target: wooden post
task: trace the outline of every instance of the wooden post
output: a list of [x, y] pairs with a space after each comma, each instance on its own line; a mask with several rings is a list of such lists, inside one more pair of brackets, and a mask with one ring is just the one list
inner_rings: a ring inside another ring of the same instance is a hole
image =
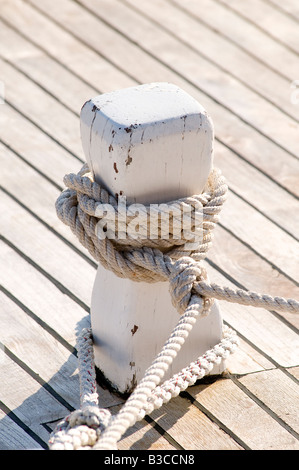
[[[177, 86], [166, 83], [152, 83], [100, 95], [84, 104], [81, 114], [81, 130], [82, 142], [87, 161], [96, 181], [101, 184], [113, 194], [125, 196], [127, 204], [159, 204], [202, 192], [212, 167], [213, 149], [213, 125], [206, 112], [200, 104]], [[129, 393], [142, 377], [146, 369], [160, 350], [179, 318], [179, 314], [171, 303], [167, 281], [150, 284], [119, 278], [99, 265], [94, 285], [91, 304], [91, 321], [94, 340], [95, 364], [110, 384], [121, 393]], [[216, 302], [209, 316], [198, 321], [169, 370], [165, 379], [177, 372], [221, 340], [222, 332], [222, 318]], [[220, 374], [226, 367], [223, 363], [213, 369], [212, 374]]]

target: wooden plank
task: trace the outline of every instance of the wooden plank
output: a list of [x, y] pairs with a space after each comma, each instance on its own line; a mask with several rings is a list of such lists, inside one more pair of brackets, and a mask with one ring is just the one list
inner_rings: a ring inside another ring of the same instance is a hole
[[[54, 25], [50, 23], [21, 0], [5, 1], [1, 0], [1, 17], [4, 21], [8, 21], [15, 30], [23, 34], [29, 31], [29, 40], [43, 50], [50, 56], [54, 58], [60, 65], [69, 70], [80, 78], [85, 79], [97, 89], [101, 87], [110, 91], [120, 87], [130, 86], [133, 78], [129, 78], [126, 73], [115, 69], [109, 62], [73, 37]], [[21, 18], [15, 18], [15, 21], [10, 21], [15, 15], [16, 11], [21, 12]], [[34, 25], [38, 24], [38, 34], [34, 34]]]
[[298, 381], [299, 379], [299, 367], [294, 367], [289, 369], [288, 368], [288, 372], [294, 376]]
[[291, 434], [282, 426], [269, 414], [245, 393], [231, 380], [223, 379], [213, 383], [212, 385], [198, 385], [191, 387], [188, 391], [197, 402], [220, 421], [225, 426], [247, 445], [249, 449], [256, 450], [298, 450], [299, 444], [295, 437]]
[[[271, 181], [269, 181], [244, 162], [237, 158], [233, 158], [233, 154], [224, 146], [216, 141], [215, 152], [217, 158], [215, 163], [222, 163], [219, 166], [223, 168], [225, 174], [230, 177], [232, 176], [232, 171], [235, 171], [233, 176], [237, 175], [234, 181], [239, 183], [239, 174], [246, 176], [246, 172], [252, 172], [252, 176], [251, 181], [256, 182], [260, 176], [260, 179], [255, 186], [249, 185], [239, 184], [239, 190], [244, 189], [248, 192], [252, 191], [256, 196], [262, 191], [261, 197], [257, 204], [261, 210], [265, 210], [262, 205], [266, 203], [271, 215], [278, 216], [278, 221], [282, 226], [289, 225], [288, 229], [296, 233], [297, 229], [294, 225], [294, 219], [290, 217], [284, 217], [294, 210], [295, 201], [291, 197], [281, 191], [279, 187], [271, 186]], [[59, 101], [62, 101], [64, 94], [60, 84], [56, 88], [54, 84], [58, 82], [56, 78], [49, 88], [48, 83], [49, 74], [42, 73], [40, 77], [41, 86], [48, 89], [56, 96]], [[24, 41], [19, 37], [9, 28], [4, 25], [4, 30], [7, 34], [8, 38], [18, 45], [22, 45]], [[76, 103], [77, 94], [77, 89], [75, 86], [74, 91], [70, 91], [68, 96], [70, 103]], [[285, 200], [285, 205], [288, 209], [288, 212], [279, 210], [277, 203], [282, 201], [282, 195]], [[73, 111], [80, 105], [77, 100], [77, 104], [72, 107]], [[10, 49], [3, 46], [4, 52]], [[267, 193], [271, 195], [271, 198], [265, 196]], [[273, 197], [277, 198], [274, 205]], [[51, 58], [51, 68], [54, 62]], [[39, 67], [35, 67], [33, 70], [39, 70]], [[29, 46], [34, 48], [31, 44], [27, 42]], [[268, 209], [266, 214], [270, 215]], [[67, 229], [63, 232], [69, 232]], [[4, 130], [3, 134], [7, 134]], [[27, 62], [22, 61], [22, 64]], [[84, 89], [83, 81], [82, 85]], [[72, 75], [67, 72], [70, 76]], [[55, 73], [53, 78], [55, 78]]]
[[[5, 100], [36, 124], [46, 133], [54, 137], [56, 141], [73, 155], [84, 160], [79, 131], [79, 125], [77, 117], [63, 106], [55, 99], [41, 89], [29, 79], [15, 69], [6, 62], [0, 59], [1, 72], [5, 79]], [[30, 95], [30, 100], [27, 99]]]
[[6, 243], [15, 247], [37, 268], [61, 290], [72, 298], [80, 305], [88, 311], [88, 307], [91, 296], [91, 292], [95, 273], [94, 269], [71, 248], [59, 239], [24, 209], [8, 196], [2, 192], [1, 203], [3, 219], [2, 235], [7, 239]]
[[[4, 404], [6, 408], [10, 409], [17, 418], [21, 421], [20, 425], [32, 431], [39, 439], [35, 438], [33, 442], [28, 435], [24, 436], [22, 432], [13, 426], [14, 432], [16, 432], [16, 437], [20, 433], [24, 441], [21, 445], [25, 446], [40, 447], [46, 448], [49, 434], [41, 424], [46, 421], [52, 420], [67, 414], [69, 414], [69, 410], [60, 403], [43, 387], [36, 381], [15, 362], [11, 359], [2, 351], [0, 351], [1, 356], [0, 365], [0, 371], [2, 387], [0, 393], [0, 399]], [[14, 445], [15, 438], [10, 429], [8, 429], [8, 435], [6, 438], [6, 446], [12, 449]]]
[[[35, 170], [9, 149], [0, 143], [0, 161], [3, 169], [0, 179], [0, 187], [5, 190], [8, 194], [32, 214], [51, 231], [64, 241], [85, 259], [90, 261], [91, 266], [96, 267], [96, 263], [86, 250], [80, 243], [68, 227], [61, 223], [57, 216], [55, 208], [55, 202], [61, 191], [52, 183]], [[39, 188], [37, 198], [37, 191], [32, 188]], [[13, 173], [10, 169], [13, 168]]]
[[[200, 3], [196, 0], [188, 0], [183, 3], [178, 0], [172, 0], [173, 4], [187, 12], [199, 22], [198, 28], [202, 23], [208, 26], [218, 34], [226, 38], [238, 47], [259, 60], [268, 67], [287, 79], [291, 82], [297, 74], [296, 54], [288, 49], [283, 45], [279, 43], [258, 28], [254, 24], [247, 21], [232, 10], [214, 0], [202, 0]], [[278, 0], [274, 0], [280, 4], [282, 3]]]
[[[56, 333], [61, 343], [68, 343], [70, 352], [73, 349], [69, 346], [75, 347], [76, 341], [76, 330], [80, 325], [87, 326], [87, 315], [85, 310], [63, 293], [49, 280], [45, 277], [11, 248], [1, 241], [0, 244], [0, 253], [1, 259], [5, 268], [0, 271], [0, 283], [5, 292], [9, 293], [13, 299], [32, 315], [38, 321], [42, 322], [43, 326], [54, 335]], [[25, 278], [28, 282], [23, 282]]]
[[236, 11], [242, 16], [259, 27], [272, 37], [284, 44], [288, 48], [298, 53], [299, 51], [299, 44], [298, 25], [296, 21], [289, 16], [285, 15], [269, 3], [264, 2], [260, 0], [253, 0], [249, 2], [239, 2], [236, 0], [218, 0], [222, 3]]
[[[298, 359], [298, 337], [297, 333], [287, 326], [278, 318], [271, 313], [263, 309], [243, 306], [237, 304], [220, 301], [220, 307], [225, 321], [249, 342], [256, 347], [259, 352], [264, 354], [267, 359], [284, 367], [289, 367], [297, 365]], [[218, 271], [211, 266], [207, 266], [207, 270], [211, 281], [223, 286], [236, 287]]]
[[299, 434], [299, 420], [298, 416], [299, 394], [299, 390], [298, 383], [279, 370], [274, 369], [253, 374], [250, 374], [240, 378], [240, 382], [264, 404], [278, 416], [287, 426], [298, 434]]
[[63, 190], [63, 177], [66, 173], [79, 171], [83, 163], [78, 160], [54, 141], [46, 134], [40, 131], [37, 127], [6, 103], [1, 107], [0, 120], [1, 132], [0, 137], [1, 141], [8, 147], [13, 149], [23, 161], [32, 166], [45, 178], [51, 181], [59, 189]]
[[239, 345], [237, 349], [234, 354], [230, 355], [226, 360], [226, 370], [224, 373], [225, 376], [228, 373], [235, 375], [241, 375], [260, 371], [266, 369], [273, 368], [273, 363], [269, 360], [268, 360], [266, 355], [265, 355], [247, 341], [239, 336]]
[[[127, 8], [123, 4], [117, 3], [117, 15], [110, 13], [109, 6], [114, 14], [115, 8], [110, 2], [106, 2], [104, 9], [101, 1], [100, 6], [93, 2], [93, 8], [98, 8], [98, 15], [111, 25], [113, 29], [100, 22], [93, 16], [79, 7], [77, 3], [70, 2], [66, 0], [58, 6], [52, 2], [44, 2], [40, 4], [35, 0], [31, 0], [30, 4], [36, 5], [74, 34], [91, 47], [95, 48], [106, 57], [113, 57], [114, 62], [123, 69], [128, 68], [136, 77], [136, 72], [144, 77], [141, 81], [149, 81], [153, 70], [148, 70], [148, 55], [146, 61], [143, 53], [142, 68], [141, 72], [139, 58], [142, 51], [136, 47], [136, 41], [148, 52], [156, 57], [166, 65], [203, 90], [226, 107], [236, 113], [241, 119], [246, 121], [266, 135], [271, 135], [273, 140], [287, 149], [295, 154], [297, 150], [296, 142], [298, 130], [298, 124], [292, 119], [287, 117], [279, 110], [251, 91], [237, 81], [220, 70], [208, 61], [137, 13]], [[205, 70], [205, 75], [203, 79], [199, 78], [200, 70]], [[123, 34], [117, 34], [113, 28], [118, 28]], [[99, 34], [99, 41], [96, 40], [95, 31]], [[86, 21], [89, 25], [89, 28], [84, 27]], [[127, 40], [128, 36], [132, 42]], [[146, 36], [143, 31], [147, 31]]]
[[[290, 79], [282, 76], [268, 67], [267, 65], [256, 59], [219, 34], [218, 30], [212, 30], [202, 22], [199, 24], [197, 20], [171, 4], [162, 0], [155, 0], [150, 2], [142, 1], [136, 5], [132, 0], [126, 0], [126, 4], [131, 5], [132, 9], [137, 9], [161, 27], [175, 38], [178, 39], [191, 50], [199, 53], [199, 55], [218, 67], [223, 72], [229, 76], [234, 78], [248, 89], [258, 94], [296, 120], [299, 118], [299, 110], [292, 104], [290, 100], [286, 100], [286, 92], [289, 88], [290, 83]], [[89, 6], [95, 3], [88, 0], [82, 0], [80, 2]], [[198, 3], [203, 15], [205, 10], [209, 10], [205, 6]]]
[[[224, 228], [222, 223], [216, 228], [213, 245], [208, 255], [208, 259], [217, 270], [223, 273], [225, 279], [221, 282], [228, 282], [230, 281], [240, 288], [244, 288], [253, 291], [259, 291], [274, 296], [278, 295], [287, 298], [298, 298], [298, 286], [285, 277], [283, 273], [277, 272], [269, 262], [256, 255], [251, 249], [230, 233], [230, 227]], [[286, 319], [288, 324], [293, 326], [299, 328], [298, 316], [290, 313], [284, 313], [277, 313], [278, 318]]]
[[175, 398], [161, 408], [154, 411], [151, 415], [159, 425], [179, 443], [184, 449], [191, 450], [239, 450], [243, 447], [221, 429], [214, 422], [195, 406], [191, 404], [188, 400], [184, 399], [179, 396]]
[[[221, 220], [222, 224], [229, 228], [232, 232], [246, 243], [252, 247], [266, 259], [275, 266], [292, 279], [296, 281], [298, 278], [298, 265], [296, 261], [298, 257], [298, 243], [295, 239], [285, 232], [277, 227], [256, 210], [251, 207], [231, 192], [229, 195], [229, 200], [225, 205], [221, 213]], [[243, 218], [240, 214], [246, 214]]]
[[[292, 241], [290, 242], [291, 244], [292, 246]], [[267, 257], [268, 253], [268, 251], [266, 255]], [[291, 258], [293, 255], [292, 253]]]
[[2, 307], [1, 312], [1, 322], [3, 327], [0, 340], [12, 353], [32, 371], [32, 376], [37, 373], [43, 381], [52, 388], [70, 405], [75, 409], [79, 404], [79, 388], [78, 375], [76, 374], [77, 364], [77, 358], [72, 354], [55, 338], [51, 335], [28, 315], [14, 302], [2, 292], [0, 292], [1, 303]]
[[[0, 393], [0, 399], [6, 407], [12, 410], [16, 416], [38, 436], [47, 443], [49, 436], [45, 428], [41, 424], [64, 418], [71, 410], [80, 407], [79, 381], [77, 367], [77, 359], [43, 326], [8, 297], [1, 291], [0, 296], [2, 308], [1, 313], [1, 323], [3, 327], [0, 342], [5, 346], [1, 348], [0, 373], [3, 388]], [[121, 400], [116, 396], [112, 395], [107, 391], [98, 386], [99, 400], [99, 406], [104, 407], [117, 405]], [[22, 382], [22, 388], [18, 385]]]
[[[216, 135], [221, 136], [221, 140], [234, 151], [239, 153], [249, 161], [289, 190], [299, 195], [299, 191], [297, 183], [298, 173], [298, 164], [290, 155], [247, 125], [221, 106], [201, 92], [195, 87], [159, 62], [150, 58], [143, 54], [137, 61], [150, 62], [147, 78], [143, 76], [138, 77], [140, 81], [156, 80], [157, 75], [163, 80], [176, 83], [183, 88], [201, 102], [213, 117], [216, 129]], [[79, 55], [81, 50], [73, 36], [65, 32], [59, 27], [22, 2], [18, 2], [14, 5], [21, 11], [26, 21], [19, 22], [8, 6], [2, 9], [2, 16], [24, 34], [32, 41], [49, 53], [56, 54], [55, 60], [59, 60], [61, 50], [71, 44], [78, 60], [73, 64], [69, 64], [75, 74], [77, 63], [84, 63], [82, 70], [82, 78], [93, 84], [95, 83], [93, 71], [94, 62], [87, 62], [88, 54]], [[52, 50], [53, 44], [48, 35], [51, 31], [52, 37], [60, 38], [60, 48]], [[131, 80], [130, 84], [135, 84], [136, 81]], [[122, 86], [121, 80], [118, 87]], [[114, 72], [117, 76], [117, 68]], [[102, 91], [108, 91], [104, 87]], [[99, 82], [95, 81], [97, 87]], [[155, 76], [151, 75], [154, 71]], [[39, 38], [37, 42], [35, 37]], [[280, 165], [283, 160], [284, 164]]]
[[[135, 425], [128, 429], [117, 445], [118, 450], [174, 450], [178, 448], [177, 443], [169, 438], [167, 434], [161, 428], [155, 429], [156, 423], [150, 419], [150, 423], [147, 423], [148, 419], [143, 419], [142, 421], [138, 421]], [[120, 411], [121, 405], [109, 407], [112, 415], [116, 415]]]
[[78, 115], [83, 103], [99, 93], [95, 88], [90, 86], [84, 81], [51, 57], [43, 50], [33, 44], [4, 23], [0, 19], [0, 54], [2, 58], [6, 60], [33, 81], [39, 84], [51, 94], [55, 96], [63, 105], [72, 110]]
[[12, 418], [0, 409], [0, 451], [7, 450], [41, 450], [44, 448], [39, 444], [22, 428], [16, 424]]
[[[235, 195], [239, 196], [258, 210], [264, 214], [276, 224], [293, 237], [298, 240], [299, 234], [299, 222], [294, 216], [299, 207], [298, 200], [276, 184], [251, 165], [234, 154], [224, 145], [217, 141], [214, 143], [214, 164], [221, 170], [227, 181], [229, 188]], [[229, 197], [228, 204], [232, 203]]]
[[299, 19], [299, 6], [297, 1], [295, 0], [286, 0], [282, 3], [278, 0], [270, 0], [270, 2], [281, 10], [287, 13], [293, 17], [295, 20], [295, 18]]

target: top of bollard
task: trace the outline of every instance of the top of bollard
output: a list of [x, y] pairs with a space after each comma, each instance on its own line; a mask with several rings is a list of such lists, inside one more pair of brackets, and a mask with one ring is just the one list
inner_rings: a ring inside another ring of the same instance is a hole
[[111, 121], [122, 127], [129, 128], [138, 125], [143, 125], [162, 122], [169, 120], [179, 119], [187, 115], [197, 115], [201, 114], [206, 115], [206, 111], [194, 98], [177, 86], [171, 83], [157, 82], [124, 89], [115, 91], [98, 96], [92, 99], [91, 102], [97, 109]]
[[156, 82], [123, 89], [100, 95], [86, 102], [82, 108], [80, 118], [82, 143], [87, 162], [97, 182], [113, 194], [125, 194], [130, 201], [144, 203], [163, 202], [201, 192], [207, 180], [212, 165], [213, 145], [213, 124], [202, 105], [186, 92], [174, 84]]

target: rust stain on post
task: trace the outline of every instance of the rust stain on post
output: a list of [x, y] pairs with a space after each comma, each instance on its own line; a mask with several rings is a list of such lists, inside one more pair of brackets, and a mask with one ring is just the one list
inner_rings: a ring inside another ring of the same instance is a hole
[[138, 329], [138, 327], [139, 326], [135, 325], [134, 326], [131, 330], [132, 336], [135, 334]]
[[125, 162], [126, 162], [126, 166], [130, 165], [131, 161], [132, 163], [132, 158], [128, 153], [128, 156]]

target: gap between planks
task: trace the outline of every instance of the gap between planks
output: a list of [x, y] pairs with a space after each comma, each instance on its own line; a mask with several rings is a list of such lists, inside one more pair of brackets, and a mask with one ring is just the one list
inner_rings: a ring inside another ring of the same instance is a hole
[[[271, 158], [272, 163], [271, 163], [273, 166], [273, 156], [278, 159], [279, 149], [276, 147], [275, 151], [270, 148], [269, 146], [270, 142], [268, 142], [268, 145], [265, 150], [267, 149], [267, 152], [271, 153], [272, 157]], [[252, 145], [259, 145], [259, 136], [257, 135], [253, 135], [250, 141], [246, 141]], [[228, 112], [227, 115], [222, 116], [221, 121], [220, 121], [222, 126], [224, 124], [223, 123], [227, 122], [226, 126], [230, 121], [230, 117], [231, 117]], [[296, 173], [296, 167], [292, 168], [292, 161], [288, 161], [288, 168], [290, 168], [290, 175]], [[279, 164], [278, 166], [277, 164], [277, 169], [276, 178], [279, 177], [279, 178], [283, 177], [285, 181], [286, 181], [283, 175], [281, 175], [281, 164]], [[267, 168], [263, 168], [263, 171], [267, 173], [271, 172], [271, 167], [270, 169], [266, 167]], [[263, 166], [263, 162], [264, 158], [260, 158], [262, 159], [259, 159], [259, 166]], [[250, 152], [246, 157], [247, 159], [252, 160], [251, 158], [252, 148]], [[241, 122], [234, 122], [234, 128], [236, 124], [240, 127]], [[216, 114], [217, 117], [217, 105], [216, 107], [216, 111], [215, 108], [212, 114]], [[199, 99], [199, 101], [202, 101], [202, 97], [200, 96], [197, 97], [195, 93], [195, 97]], [[212, 111], [215, 104], [211, 101], [210, 105], [212, 105], [211, 111]], [[297, 192], [296, 187], [298, 187], [294, 184], [292, 188]], [[223, 141], [224, 145], [228, 145], [228, 142]], [[257, 157], [256, 151], [253, 149], [254, 150], [255, 158]], [[92, 79], [92, 74], [89, 74], [90, 80]], [[196, 89], [190, 91], [194, 94], [195, 90]], [[58, 31], [56, 30], [55, 34], [57, 35]], [[287, 156], [283, 156], [284, 160]], [[210, 110], [210, 107], [207, 107], [208, 110]], [[76, 43], [76, 48], [78, 45], [78, 43]], [[251, 130], [249, 126], [248, 131]], [[250, 136], [250, 131], [248, 136], [249, 138]], [[294, 183], [296, 181], [294, 178]]]
[[[47, 16], [51, 15], [51, 19], [53, 23], [58, 24], [65, 29], [68, 28], [70, 34], [77, 38], [80, 37], [81, 42], [86, 45], [90, 48], [94, 48], [93, 44], [92, 44], [80, 35], [80, 24], [75, 28], [73, 25], [68, 27], [68, 23], [63, 22], [61, 25], [62, 19], [62, 12], [63, 14], [62, 6], [60, 6], [59, 14], [58, 16], [52, 12], [51, 13], [51, 9], [56, 7], [53, 5], [47, 5], [47, 13], [44, 10], [43, 15]], [[138, 50], [141, 50], [141, 46], [140, 43], [137, 49], [135, 42], [127, 37], [120, 33], [115, 34], [115, 39], [114, 43], [120, 46], [121, 38], [124, 43], [121, 47], [127, 49], [129, 53], [125, 54], [126, 58], [130, 57], [129, 50], [132, 49], [132, 53], [135, 53], [136, 56], [134, 62], [129, 66], [132, 70], [137, 67], [138, 70], [138, 62], [141, 62], [136, 60], [139, 54]], [[150, 56], [157, 62], [161, 65], [165, 66], [170, 71], [173, 67], [169, 64], [165, 64], [161, 58], [152, 55], [152, 54], [148, 49], [144, 55], [143, 53], [142, 59], [142, 63], [143, 67], [141, 72], [146, 72], [148, 78], [139, 79], [138, 81], [148, 80], [151, 74], [152, 66], [146, 67], [146, 60], [150, 62]], [[222, 95], [217, 97], [218, 96], [212, 96], [212, 100], [218, 103], [220, 98], [220, 105], [228, 110], [232, 113], [236, 113], [233, 109], [224, 102], [221, 101], [223, 97], [223, 88], [222, 91]], [[104, 23], [101, 26], [101, 45], [104, 40], [103, 33], [105, 30], [105, 35], [109, 30], [109, 34], [111, 34], [111, 24], [110, 29], [106, 28], [104, 31]], [[277, 141], [280, 137], [284, 138], [282, 133], [275, 133], [275, 141], [277, 146], [283, 147], [283, 143]], [[261, 128], [256, 127], [251, 118], [250, 125], [254, 127], [259, 132], [269, 138]], [[273, 128], [275, 119], [275, 113], [273, 109], [271, 112], [271, 129]], [[106, 60], [110, 59], [103, 52], [99, 50], [99, 45], [97, 45], [97, 51], [101, 56], [104, 54]], [[181, 77], [186, 81], [192, 84], [192, 79], [186, 75]], [[117, 67], [119, 67], [119, 61], [122, 61], [123, 55], [117, 58], [118, 62], [113, 63]], [[290, 137], [285, 144], [292, 146], [292, 141], [295, 140]], [[246, 123], [246, 118], [239, 113], [238, 118]], [[297, 156], [291, 148], [288, 148], [288, 152], [297, 158]], [[44, 9], [46, 6], [43, 2], [43, 5], [35, 6], [35, 8]], [[178, 79], [180, 76], [180, 71], [176, 69], [174, 71]], [[288, 132], [295, 132], [291, 125], [290, 127], [286, 128]], [[254, 98], [250, 109], [256, 108], [256, 106], [253, 106]], [[68, 8], [71, 7], [69, 3], [64, 2]], [[208, 97], [209, 93], [208, 90], [205, 90], [205, 93]], [[107, 47], [111, 42], [105, 43], [105, 47]], [[267, 119], [262, 121], [264, 125], [267, 121]], [[90, 21], [94, 21], [90, 14]], [[72, 8], [75, 8], [75, 4], [72, 4]], [[83, 14], [83, 10], [81, 8], [81, 15]], [[74, 15], [70, 15], [71, 18], [75, 17]], [[8, 13], [3, 11], [2, 15], [4, 16], [4, 13]], [[74, 34], [74, 30], [76, 30], [76, 36]], [[89, 34], [88, 33], [85, 29], [85, 34]], [[112, 56], [116, 57], [115, 52]], [[235, 86], [234, 88], [234, 94], [236, 91]], [[247, 115], [250, 110], [247, 109]], [[264, 109], [263, 105], [260, 110]], [[259, 116], [255, 115], [255, 119]], [[280, 123], [280, 130], [281, 128], [281, 121]], [[94, 35], [93, 37], [93, 43], [94, 41]], [[75, 9], [74, 13], [77, 11]], [[222, 83], [225, 84], [225, 81]], [[92, 30], [95, 31], [95, 29]]]

